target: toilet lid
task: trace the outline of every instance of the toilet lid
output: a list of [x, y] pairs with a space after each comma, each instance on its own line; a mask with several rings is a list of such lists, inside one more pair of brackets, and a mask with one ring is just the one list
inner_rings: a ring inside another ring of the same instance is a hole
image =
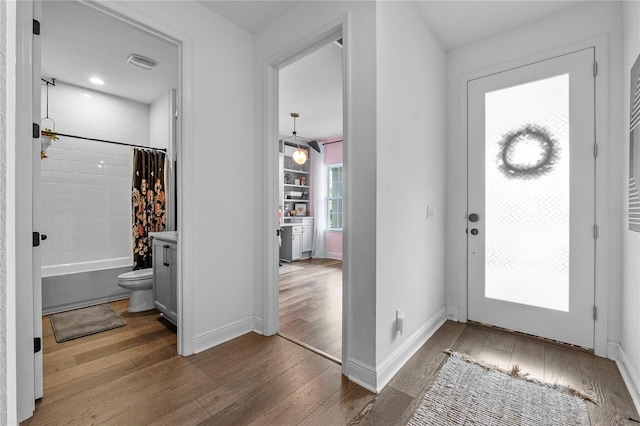
[[139, 280], [153, 277], [153, 268], [145, 268], [147, 269], [142, 269], [129, 272], [119, 275], [118, 279], [122, 281]]

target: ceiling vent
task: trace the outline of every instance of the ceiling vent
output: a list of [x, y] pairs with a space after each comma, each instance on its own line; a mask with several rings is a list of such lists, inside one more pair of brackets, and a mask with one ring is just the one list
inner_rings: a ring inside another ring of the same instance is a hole
[[146, 70], [153, 70], [157, 66], [157, 62], [149, 58], [136, 54], [131, 54], [127, 59], [127, 63]]

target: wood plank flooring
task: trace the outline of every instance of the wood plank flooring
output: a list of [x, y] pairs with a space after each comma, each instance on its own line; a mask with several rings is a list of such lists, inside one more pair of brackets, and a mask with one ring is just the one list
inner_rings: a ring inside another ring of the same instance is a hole
[[517, 364], [535, 376], [596, 392], [600, 400], [598, 405], [588, 404], [592, 425], [638, 424], [626, 420], [637, 415], [614, 363], [582, 351], [477, 325], [446, 322], [408, 362], [378, 396], [343, 378], [339, 365], [278, 336], [267, 337], [250, 333], [196, 355], [185, 357], [177, 356], [175, 330], [159, 320], [157, 311], [135, 314], [127, 313], [127, 300], [110, 304], [127, 320], [127, 326], [60, 344], [55, 342], [48, 317], [43, 317], [45, 389], [34, 416], [22, 425], [279, 425], [405, 425], [445, 359], [444, 349], [452, 348], [504, 367]]
[[291, 263], [305, 269], [280, 275], [280, 298], [279, 302], [280, 310], [280, 332], [341, 360], [342, 356], [342, 266], [341, 260], [323, 259], [309, 259]]

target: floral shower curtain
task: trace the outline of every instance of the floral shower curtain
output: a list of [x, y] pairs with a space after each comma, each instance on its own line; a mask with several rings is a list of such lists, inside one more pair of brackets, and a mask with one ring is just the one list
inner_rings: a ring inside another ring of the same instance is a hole
[[134, 148], [133, 161], [132, 198], [134, 265], [134, 270], [152, 267], [152, 251], [151, 242], [148, 236], [149, 232], [157, 232], [166, 230], [165, 180], [165, 152]]

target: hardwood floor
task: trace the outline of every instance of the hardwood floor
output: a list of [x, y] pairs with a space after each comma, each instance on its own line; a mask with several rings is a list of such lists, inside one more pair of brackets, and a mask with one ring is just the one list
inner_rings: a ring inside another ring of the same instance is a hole
[[614, 363], [585, 352], [477, 325], [446, 322], [401, 370], [378, 396], [343, 378], [339, 365], [278, 336], [267, 337], [250, 333], [201, 353], [187, 357], [177, 356], [175, 331], [166, 323], [160, 322], [156, 311], [138, 314], [126, 313], [127, 301], [110, 304], [127, 320], [127, 326], [60, 344], [55, 342], [48, 317], [43, 317], [44, 341], [45, 396], [38, 403], [35, 415], [22, 425], [86, 425], [95, 424], [118, 425], [294, 425], [405, 425], [446, 357], [442, 350], [452, 348], [503, 367], [518, 363], [524, 371], [541, 378], [596, 392], [600, 400], [598, 405], [588, 403], [592, 425], [637, 424], [624, 420], [637, 415]]
[[280, 332], [341, 360], [342, 356], [342, 266], [341, 260], [323, 259], [310, 259], [291, 263], [294, 265], [303, 267], [303, 270], [280, 274]]

